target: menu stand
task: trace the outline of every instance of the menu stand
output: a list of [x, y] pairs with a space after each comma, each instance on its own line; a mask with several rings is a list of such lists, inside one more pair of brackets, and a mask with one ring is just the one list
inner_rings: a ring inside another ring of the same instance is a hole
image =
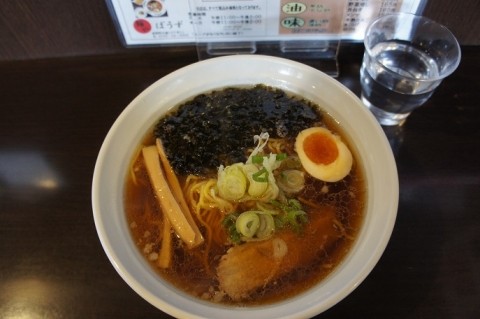
[[301, 40], [279, 41], [262, 41], [258, 42], [254, 41], [232, 41], [228, 42], [222, 41], [218, 42], [213, 40], [208, 42], [209, 39], [197, 39], [196, 46], [199, 61], [220, 56], [246, 54], [254, 54], [275, 56], [293, 60], [309, 65], [333, 77], [339, 76], [338, 56], [338, 52], [340, 44], [340, 40]]

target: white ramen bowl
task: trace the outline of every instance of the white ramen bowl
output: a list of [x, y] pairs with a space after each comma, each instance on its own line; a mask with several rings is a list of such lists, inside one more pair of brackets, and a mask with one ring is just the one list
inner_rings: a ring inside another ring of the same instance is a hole
[[[257, 318], [306, 318], [314, 316], [333, 306], [354, 290], [371, 271], [381, 256], [391, 235], [396, 217], [399, 192], [397, 170], [390, 146], [379, 124], [354, 94], [333, 78], [311, 67], [286, 59], [256, 55], [237, 55], [206, 60], [182, 68], [160, 79], [144, 91], [129, 104], [112, 126], [101, 148], [94, 171], [92, 191], [92, 204], [95, 223], [99, 238], [108, 257], [116, 270], [129, 286], [147, 301], [164, 312], [178, 318]], [[140, 253], [131, 236], [124, 211], [123, 196], [126, 176], [129, 163], [137, 146], [148, 130], [164, 114], [171, 108], [201, 93], [229, 86], [240, 86], [266, 84], [299, 95], [318, 104], [336, 120], [350, 139], [363, 166], [367, 185], [366, 211], [361, 231], [350, 252], [329, 276], [311, 289], [293, 298], [269, 305], [250, 307], [235, 307], [215, 304], [197, 299], [177, 289], [160, 277], [151, 267]]]

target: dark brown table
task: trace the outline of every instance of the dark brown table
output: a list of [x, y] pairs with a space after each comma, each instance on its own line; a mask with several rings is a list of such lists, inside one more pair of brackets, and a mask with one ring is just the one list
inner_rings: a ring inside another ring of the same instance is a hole
[[[161, 77], [178, 68], [197, 61], [195, 50], [192, 46], [159, 50], [139, 49], [123, 55], [81, 57], [0, 63], [0, 317], [9, 319], [32, 318], [170, 318], [141, 298], [123, 282], [106, 257], [96, 234], [90, 201], [92, 175], [97, 154], [108, 129], [126, 105], [145, 88]], [[397, 221], [390, 243], [375, 269], [353, 293], [319, 317], [324, 318], [480, 318], [480, 47], [464, 47], [462, 63], [457, 71], [443, 82], [429, 102], [410, 117], [404, 127], [387, 130], [397, 161], [400, 183], [400, 201]], [[359, 94], [359, 66], [363, 50], [359, 45], [342, 47], [340, 51], [340, 81]]]

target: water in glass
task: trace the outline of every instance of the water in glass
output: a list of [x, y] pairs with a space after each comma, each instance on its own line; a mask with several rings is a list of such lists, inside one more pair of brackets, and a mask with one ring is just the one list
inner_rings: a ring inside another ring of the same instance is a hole
[[370, 57], [366, 52], [363, 62], [361, 70], [362, 100], [374, 113], [383, 112], [387, 115], [393, 112], [397, 117], [407, 116], [412, 110], [421, 105], [431, 96], [435, 87], [439, 84], [441, 80], [436, 81], [439, 75], [439, 70], [436, 61], [430, 57], [424, 52], [407, 43], [399, 41], [380, 42], [372, 48]]

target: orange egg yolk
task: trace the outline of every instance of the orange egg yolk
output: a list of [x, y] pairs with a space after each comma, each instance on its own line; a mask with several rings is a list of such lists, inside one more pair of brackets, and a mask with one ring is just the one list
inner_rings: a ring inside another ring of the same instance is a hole
[[338, 149], [336, 144], [331, 137], [326, 134], [320, 132], [316, 132], [306, 137], [303, 143], [304, 152], [311, 161], [317, 164], [327, 165], [331, 163], [337, 159], [338, 155]]

